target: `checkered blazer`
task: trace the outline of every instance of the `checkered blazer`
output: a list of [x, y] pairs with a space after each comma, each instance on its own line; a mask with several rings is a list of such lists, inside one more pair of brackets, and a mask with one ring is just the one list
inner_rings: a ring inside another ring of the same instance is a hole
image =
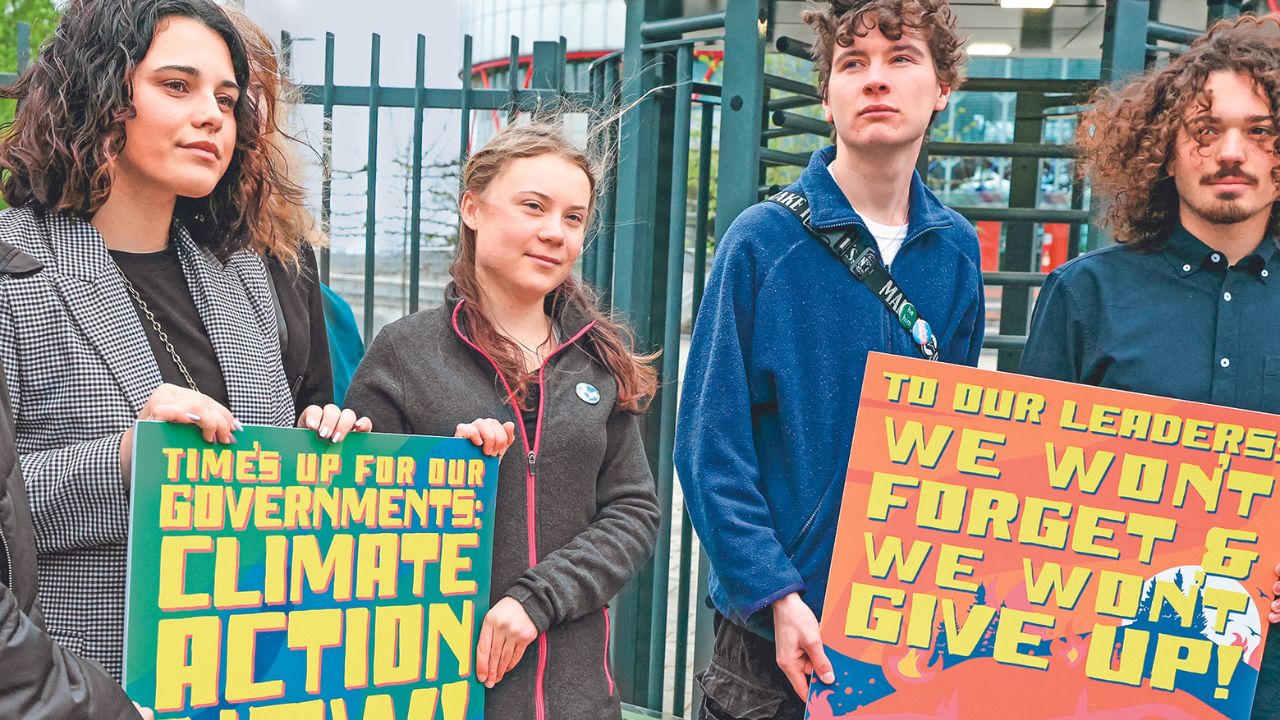
[[[33, 276], [0, 278], [0, 352], [13, 407], [17, 447], [36, 526], [40, 593], [50, 634], [70, 650], [98, 661], [119, 680], [122, 663], [128, 505], [119, 466], [119, 442], [154, 389], [163, 381], [140, 321], [97, 230], [87, 220], [65, 214], [41, 215], [26, 207], [0, 212], [0, 237], [40, 260], [46, 268]], [[293, 405], [281, 364], [276, 322], [265, 269], [256, 254], [237, 252], [224, 264], [196, 245], [187, 232], [176, 224], [173, 236], [189, 288], [221, 368], [232, 412], [245, 424], [293, 425]]]

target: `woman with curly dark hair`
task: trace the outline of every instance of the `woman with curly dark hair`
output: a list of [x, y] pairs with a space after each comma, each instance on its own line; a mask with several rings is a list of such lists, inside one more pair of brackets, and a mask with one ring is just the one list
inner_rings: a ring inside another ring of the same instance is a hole
[[[101, 662], [118, 679], [121, 669], [129, 485], [134, 421], [141, 419], [195, 424], [209, 441], [233, 443], [242, 423], [290, 426], [297, 416], [283, 371], [267, 271], [249, 245], [270, 230], [270, 191], [286, 183], [264, 149], [258, 113], [248, 93], [249, 65], [244, 44], [223, 12], [209, 0], [71, 0], [53, 37], [8, 94], [20, 101], [15, 120], [0, 142], [0, 188], [13, 208], [0, 215], [0, 238], [36, 258], [45, 268], [36, 274], [0, 278], [0, 355], [9, 381], [18, 449], [35, 521], [44, 607], [50, 632], [63, 646]], [[331, 405], [303, 413], [320, 435], [337, 442], [349, 431], [370, 429], [370, 422]]]

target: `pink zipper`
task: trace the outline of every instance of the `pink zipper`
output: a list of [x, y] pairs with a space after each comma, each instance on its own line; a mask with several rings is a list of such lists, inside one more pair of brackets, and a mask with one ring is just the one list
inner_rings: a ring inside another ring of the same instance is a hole
[[610, 627], [610, 619], [607, 606], [602, 609], [604, 620], [604, 651], [603, 664], [605, 677], [608, 685], [610, 697], [614, 694], [615, 685], [609, 669], [609, 655]]
[[[466, 344], [479, 353], [493, 366], [508, 395], [508, 399], [516, 415], [516, 424], [526, 453], [526, 491], [527, 495], [526, 510], [528, 557], [529, 568], [537, 564], [536, 507], [536, 477], [534, 473], [534, 465], [540, 444], [543, 415], [545, 404], [544, 374], [546, 365], [551, 358], [586, 334], [594, 325], [596, 321], [591, 321], [572, 337], [548, 354], [539, 369], [539, 405], [535, 429], [534, 443], [532, 449], [518, 411], [515, 394], [491, 356], [461, 332], [458, 322], [458, 316], [465, 299], [459, 301], [452, 314], [452, 325], [455, 332]], [[540, 633], [538, 639], [538, 663], [535, 686], [535, 707], [537, 720], [545, 720], [545, 703], [544, 680], [548, 656], [547, 633]], [[613, 682], [607, 668], [608, 618], [606, 609], [606, 647], [605, 668], [611, 696], [613, 692]]]

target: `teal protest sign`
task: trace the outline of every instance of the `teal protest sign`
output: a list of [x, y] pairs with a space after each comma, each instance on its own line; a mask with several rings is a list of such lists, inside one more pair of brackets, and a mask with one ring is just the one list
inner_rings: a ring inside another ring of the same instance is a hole
[[489, 604], [492, 532], [498, 464], [464, 439], [354, 433], [336, 446], [305, 430], [246, 427], [235, 445], [209, 445], [194, 427], [141, 422], [135, 434], [128, 578], [125, 685], [132, 699], [155, 708], [157, 717], [199, 720], [393, 720], [399, 718], [470, 720], [483, 718], [483, 687], [473, 678], [477, 632]]

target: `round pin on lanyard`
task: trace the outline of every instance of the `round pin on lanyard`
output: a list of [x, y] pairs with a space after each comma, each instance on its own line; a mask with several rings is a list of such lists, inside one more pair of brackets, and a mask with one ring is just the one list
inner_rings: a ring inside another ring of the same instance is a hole
[[913, 339], [919, 346], [923, 355], [930, 360], [937, 359], [937, 342], [929, 323], [919, 316], [918, 311], [911, 302], [905, 302], [899, 311], [898, 318], [903, 328], [909, 331]]
[[938, 358], [937, 349], [937, 341], [928, 322], [922, 318], [918, 318], [913, 325], [911, 329], [911, 334], [913, 339], [920, 347], [922, 353], [928, 360], [934, 360]]
[[939, 359], [938, 342], [929, 324], [920, 317], [918, 310], [894, 281], [886, 266], [882, 263], [875, 247], [866, 245], [860, 237], [856, 229], [837, 229], [818, 231], [811, 225], [809, 202], [801, 192], [782, 191], [770, 196], [768, 200], [785, 208], [861, 282], [882, 302], [892, 316], [896, 315], [902, 328], [910, 333], [926, 360], [935, 361]]

